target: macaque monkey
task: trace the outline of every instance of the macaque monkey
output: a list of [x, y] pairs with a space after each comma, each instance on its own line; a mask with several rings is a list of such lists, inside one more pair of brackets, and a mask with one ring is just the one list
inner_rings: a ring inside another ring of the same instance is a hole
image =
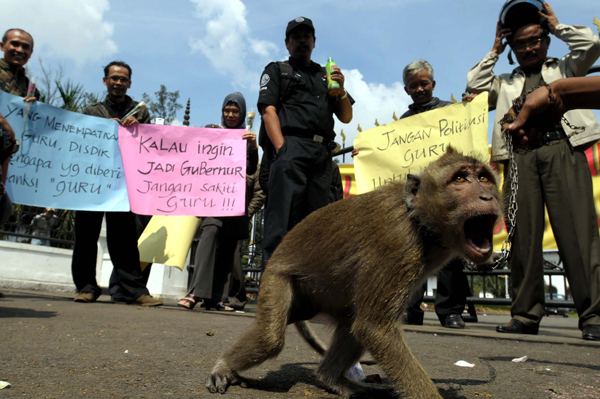
[[[419, 176], [409, 175], [406, 182], [391, 183], [374, 191], [333, 203], [312, 213], [288, 233], [273, 255], [262, 278], [257, 315], [253, 327], [217, 362], [206, 384], [210, 392], [224, 393], [230, 384], [240, 382], [238, 373], [278, 355], [284, 346], [284, 333], [287, 325], [309, 320], [319, 313], [327, 314], [336, 324], [333, 338], [316, 373], [318, 378], [326, 387], [345, 397], [367, 390], [373, 390], [373, 386], [359, 383], [345, 377], [346, 372], [358, 361], [365, 350], [369, 351], [389, 378], [396, 392], [410, 398], [441, 398], [434, 384], [415, 358], [406, 344], [398, 321], [414, 290], [422, 286], [428, 276], [437, 272], [452, 259], [459, 256], [478, 264], [487, 261], [492, 254], [493, 229], [501, 214], [495, 174], [489, 166], [478, 160], [461, 154], [449, 146], [445, 154], [426, 168]], [[298, 328], [305, 335], [311, 331]]]

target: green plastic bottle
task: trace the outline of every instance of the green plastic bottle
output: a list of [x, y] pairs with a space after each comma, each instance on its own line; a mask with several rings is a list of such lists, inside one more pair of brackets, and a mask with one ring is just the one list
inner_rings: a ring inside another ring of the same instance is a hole
[[339, 83], [331, 79], [331, 75], [334, 66], [337, 66], [332, 57], [329, 57], [326, 65], [327, 77], [327, 83], [328, 91], [329, 95], [334, 96], [338, 96], [341, 91], [341, 89]]

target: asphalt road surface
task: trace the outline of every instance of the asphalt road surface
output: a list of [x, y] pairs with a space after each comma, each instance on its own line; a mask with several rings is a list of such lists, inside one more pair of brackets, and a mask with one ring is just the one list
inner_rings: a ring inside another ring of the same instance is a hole
[[[52, 295], [2, 290], [7, 297], [0, 300], [0, 381], [10, 382], [12, 387], [0, 390], [0, 398], [195, 398], [222, 397], [206, 390], [205, 381], [215, 361], [254, 320], [251, 314], [229, 314], [213, 311], [188, 311], [171, 306], [149, 309], [111, 303], [105, 300], [91, 304], [73, 303], [72, 299]], [[439, 327], [434, 314], [426, 316], [433, 326], [406, 329], [406, 338], [414, 354], [431, 377], [443, 398], [489, 398], [600, 398], [600, 343], [589, 343], [580, 339], [575, 319], [543, 319], [551, 323], [569, 323], [556, 326], [558, 333], [546, 340], [543, 335], [533, 340], [512, 336], [506, 339], [493, 331], [494, 320], [486, 319], [457, 332]], [[230, 387], [225, 398], [334, 398], [339, 396], [326, 391], [313, 375], [321, 357], [302, 341], [293, 328], [288, 328], [285, 349], [278, 357], [242, 374], [249, 379], [248, 388]], [[367, 374], [383, 374], [377, 365], [363, 366]], [[472, 369], [454, 365], [459, 359], [474, 364]], [[316, 324], [315, 328], [321, 336], [329, 333], [326, 327]], [[528, 356], [525, 363], [513, 363], [511, 359]], [[561, 344], [561, 328], [570, 335]]]

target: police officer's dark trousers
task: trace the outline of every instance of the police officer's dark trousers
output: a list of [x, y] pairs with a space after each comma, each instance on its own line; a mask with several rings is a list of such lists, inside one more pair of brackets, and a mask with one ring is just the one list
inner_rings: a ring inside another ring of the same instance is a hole
[[[459, 258], [455, 258], [438, 273], [437, 280], [437, 288], [435, 298], [435, 312], [443, 326], [446, 316], [453, 314], [463, 315], [466, 304], [466, 299], [471, 293], [467, 278], [463, 271], [464, 265], [463, 261]], [[423, 322], [424, 314], [420, 306], [423, 301], [425, 292], [426, 284], [414, 292], [407, 310], [407, 321], [411, 324], [420, 324]]]
[[327, 205], [331, 181], [331, 155], [325, 145], [308, 138], [292, 136], [285, 136], [285, 142], [276, 155], [272, 163], [269, 178], [269, 184], [268, 199], [265, 211], [264, 257], [266, 263], [286, 234], [292, 228], [311, 212]]
[[467, 277], [463, 272], [464, 264], [461, 259], [455, 258], [441, 270], [437, 277], [438, 281], [437, 289], [435, 299], [435, 312], [443, 326], [446, 317], [452, 314], [462, 315], [466, 306], [466, 299], [471, 293]]
[[[518, 166], [517, 220], [512, 249], [511, 266], [512, 300], [511, 315], [528, 326], [539, 323], [545, 312], [543, 262], [544, 204], [547, 208], [552, 228], [570, 286], [575, 305], [580, 317], [579, 324], [580, 329], [587, 324], [600, 324], [600, 242], [590, 169], [584, 150], [572, 149], [567, 139], [553, 141], [528, 153], [514, 155]], [[509, 179], [505, 178], [504, 193], [509, 191]]]
[[102, 292], [96, 281], [97, 242], [100, 234], [103, 218], [106, 213], [107, 244], [109, 253], [119, 281], [127, 296], [136, 299], [143, 295], [150, 294], [143, 282], [138, 249], [135, 216], [132, 212], [105, 212], [77, 211], [75, 218], [75, 243], [72, 261], [72, 276], [78, 292], [90, 292], [97, 298]]

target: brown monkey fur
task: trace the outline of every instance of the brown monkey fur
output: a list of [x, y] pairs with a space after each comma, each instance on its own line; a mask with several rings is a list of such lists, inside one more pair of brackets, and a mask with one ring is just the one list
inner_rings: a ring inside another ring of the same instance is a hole
[[286, 325], [310, 319], [320, 312], [329, 315], [336, 323], [334, 336], [316, 373], [321, 383], [344, 397], [373, 388], [345, 378], [346, 371], [358, 361], [365, 350], [369, 351], [388, 376], [396, 392], [410, 398], [441, 398], [436, 387], [406, 345], [398, 321], [414, 290], [421, 286], [429, 275], [437, 272], [451, 259], [460, 255], [480, 265], [491, 257], [493, 229], [501, 213], [495, 175], [491, 168], [479, 160], [465, 156], [448, 146], [447, 153], [431, 164], [418, 176], [409, 175], [406, 182], [392, 183], [374, 191], [336, 202], [311, 214], [288, 233], [273, 255], [263, 275], [256, 319], [252, 328], [217, 362], [207, 383], [209, 391], [224, 393], [230, 384], [238, 382], [238, 372], [251, 368], [275, 356], [283, 349]]

